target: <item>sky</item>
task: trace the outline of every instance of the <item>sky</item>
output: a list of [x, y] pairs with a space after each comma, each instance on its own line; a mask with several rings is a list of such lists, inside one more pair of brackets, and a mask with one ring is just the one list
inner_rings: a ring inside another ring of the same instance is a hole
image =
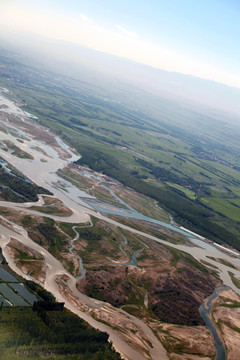
[[21, 37], [21, 32], [40, 35], [53, 39], [58, 39], [75, 43], [99, 51], [125, 58], [168, 71], [178, 72], [216, 81], [221, 83], [240, 88], [240, 48], [239, 44], [240, 32], [240, 0], [234, 0], [129, 0], [0, 0], [0, 32], [14, 31]]

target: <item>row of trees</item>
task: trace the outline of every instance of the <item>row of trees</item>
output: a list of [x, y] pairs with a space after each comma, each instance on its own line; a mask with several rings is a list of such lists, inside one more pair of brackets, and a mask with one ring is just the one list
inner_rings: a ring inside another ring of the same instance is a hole
[[6, 320], [14, 322], [14, 326], [10, 326], [9, 334], [13, 329], [18, 333], [6, 342], [6, 347], [14, 347], [17, 352], [17, 346], [24, 346], [25, 351], [27, 350], [30, 356], [32, 350], [37, 355], [38, 347], [42, 352], [42, 344], [47, 353], [51, 353], [54, 359], [58, 359], [58, 355], [67, 355], [68, 359], [97, 360], [121, 360], [120, 355], [112, 348], [112, 344], [108, 342], [109, 335], [105, 332], [101, 332], [92, 328], [83, 320], [74, 314], [64, 308], [64, 303], [57, 302], [54, 296], [39, 285], [31, 281], [27, 281], [26, 285], [39, 296], [40, 300], [33, 303], [32, 310], [27, 307], [14, 309], [15, 313], [12, 318], [10, 313]]
[[[41, 358], [50, 358], [54, 360], [65, 358], [71, 360], [77, 359], [86, 360], [121, 360], [120, 356], [112, 347], [111, 343], [108, 342], [108, 334], [91, 328], [87, 323], [68, 311], [62, 308], [62, 304], [54, 305], [60, 309], [48, 310], [34, 311], [29, 307], [23, 307], [3, 308], [1, 312], [0, 322], [0, 326], [4, 326], [5, 331], [5, 335], [1, 342], [1, 358], [8, 359], [12, 359], [7, 355], [12, 353], [17, 354], [19, 358], [26, 357], [30, 359]], [[36, 303], [35, 307], [41, 306]]]

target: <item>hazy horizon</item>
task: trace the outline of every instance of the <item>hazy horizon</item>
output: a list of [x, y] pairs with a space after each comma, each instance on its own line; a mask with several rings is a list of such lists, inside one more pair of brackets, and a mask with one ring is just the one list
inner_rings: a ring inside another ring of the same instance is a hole
[[161, 0], [148, 2], [144, 0], [127, 2], [126, 0], [113, 3], [108, 0], [104, 0], [100, 3], [96, 1], [87, 2], [72, 0], [66, 2], [62, 0], [43, 1], [15, 0], [10, 1], [2, 0], [0, 6], [0, 29], [3, 35], [7, 30], [13, 31], [20, 36], [21, 32], [25, 32], [29, 34], [44, 36], [49, 39], [62, 40], [104, 53], [130, 60], [155, 68], [211, 80], [224, 84], [240, 88], [240, 73], [239, 64], [240, 52], [238, 44], [238, 34], [240, 30], [239, 19], [239, 5], [232, 1], [214, 0], [210, 3], [206, 0], [198, 3], [187, 0], [180, 1], [174, 0], [169, 4]]
[[0, 46], [7, 49], [14, 51], [21, 61], [29, 62], [33, 61], [46, 66], [55, 71], [63, 72], [68, 75], [75, 76], [87, 76], [83, 72], [84, 68], [88, 70], [88, 77], [86, 81], [90, 78], [93, 82], [95, 77], [100, 75], [107, 77], [104, 81], [112, 80], [117, 80], [121, 83], [130, 84], [157, 96], [175, 101], [192, 108], [201, 109], [201, 106], [209, 107], [209, 109], [223, 111], [238, 115], [240, 114], [240, 106], [239, 101], [240, 93], [240, 89], [231, 87], [217, 82], [175, 72], [169, 72], [164, 70], [158, 69], [126, 59], [111, 55], [72, 43], [60, 40], [46, 38], [42, 36], [23, 33], [6, 32], [5, 34], [0, 34]]

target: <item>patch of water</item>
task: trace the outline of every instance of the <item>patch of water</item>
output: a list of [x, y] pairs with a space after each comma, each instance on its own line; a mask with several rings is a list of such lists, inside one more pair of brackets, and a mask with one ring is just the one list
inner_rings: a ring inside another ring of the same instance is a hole
[[71, 151], [69, 147], [58, 137], [56, 137], [56, 140], [57, 142], [64, 151], [68, 153], [71, 157], [71, 161], [75, 161], [79, 159], [80, 157], [81, 156], [77, 155]]
[[28, 291], [22, 283], [11, 283], [13, 284], [9, 285], [27, 301], [32, 305], [35, 302], [33, 301], [38, 301], [37, 297], [33, 294]]
[[0, 267], [0, 279], [5, 282], [18, 282], [18, 280], [12, 275], [7, 271], [4, 268]]
[[23, 298], [18, 295], [5, 283], [0, 283], [0, 291], [3, 296], [13, 304], [16, 305], [23, 306], [27, 306], [29, 305]]

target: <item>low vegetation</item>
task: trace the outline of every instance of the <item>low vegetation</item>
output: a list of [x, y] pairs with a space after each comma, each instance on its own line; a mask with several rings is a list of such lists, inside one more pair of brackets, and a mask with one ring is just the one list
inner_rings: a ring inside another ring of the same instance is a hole
[[228, 272], [234, 285], [239, 289], [240, 289], [240, 279], [236, 277], [233, 273], [229, 271], [230, 272]]

